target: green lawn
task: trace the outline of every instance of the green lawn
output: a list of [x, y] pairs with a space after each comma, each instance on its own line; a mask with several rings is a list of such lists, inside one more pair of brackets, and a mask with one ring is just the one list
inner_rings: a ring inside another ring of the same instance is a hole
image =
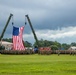
[[73, 55], [69, 56], [71, 55], [64, 55], [66, 54], [62, 55], [58, 56], [59, 55], [39, 55], [35, 54], [37, 55], [0, 55], [0, 75], [76, 75], [76, 55], [72, 56]]

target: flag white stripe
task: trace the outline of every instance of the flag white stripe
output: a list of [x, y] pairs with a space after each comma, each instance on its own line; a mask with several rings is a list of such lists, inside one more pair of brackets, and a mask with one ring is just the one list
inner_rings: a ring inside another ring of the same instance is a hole
[[23, 43], [22, 37], [24, 28], [24, 27], [25, 26], [19, 28], [19, 35], [17, 36], [13, 36], [13, 49], [16, 50], [24, 50], [25, 49]]

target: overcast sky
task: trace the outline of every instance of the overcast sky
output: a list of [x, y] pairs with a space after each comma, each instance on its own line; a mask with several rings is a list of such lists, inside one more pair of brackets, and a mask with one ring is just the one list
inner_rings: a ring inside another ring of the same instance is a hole
[[[0, 35], [2, 31], [2, 29], [3, 29], [10, 14], [11, 13], [15, 16], [13, 17], [14, 25], [15, 26], [16, 26], [20, 27], [25, 25], [25, 20], [27, 21], [27, 25], [25, 26], [23, 38], [26, 41], [30, 41], [28, 42], [34, 43], [34, 41], [35, 41], [31, 30], [28, 23], [27, 18], [26, 20], [25, 15], [27, 15], [28, 13], [29, 16], [35, 31], [37, 36], [39, 40], [41, 39], [53, 41], [57, 41], [61, 43], [67, 43], [76, 42], [76, 0], [0, 0]], [[11, 38], [12, 36], [12, 23], [11, 25], [12, 20], [12, 18], [5, 33], [4, 38]]]

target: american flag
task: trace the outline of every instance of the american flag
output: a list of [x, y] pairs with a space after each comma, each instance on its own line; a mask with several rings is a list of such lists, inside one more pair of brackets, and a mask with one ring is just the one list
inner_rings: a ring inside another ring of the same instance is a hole
[[23, 39], [22, 35], [23, 35], [24, 26], [20, 27], [14, 27], [13, 25], [13, 50], [25, 50], [25, 46], [24, 48], [22, 37]]

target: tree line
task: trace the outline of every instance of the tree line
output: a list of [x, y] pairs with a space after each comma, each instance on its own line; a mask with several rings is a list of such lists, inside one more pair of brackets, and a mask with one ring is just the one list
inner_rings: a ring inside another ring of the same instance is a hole
[[[41, 47], [51, 47], [52, 50], [66, 50], [71, 46], [76, 46], [76, 43], [74, 42], [73, 42], [70, 44], [64, 43], [62, 44], [56, 41], [52, 41], [46, 40], [40, 39], [42, 40], [38, 40], [40, 48]], [[33, 46], [30, 42], [26, 41], [23, 41], [25, 47], [30, 47], [35, 46], [33, 47], [37, 46], [36, 42], [34, 42]], [[4, 38], [3, 41], [12, 42], [12, 38]]]

